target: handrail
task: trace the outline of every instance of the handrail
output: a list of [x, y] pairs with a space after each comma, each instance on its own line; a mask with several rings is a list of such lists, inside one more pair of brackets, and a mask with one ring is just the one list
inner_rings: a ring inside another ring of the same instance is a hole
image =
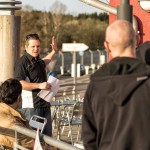
[[[57, 140], [51, 137], [47, 136], [43, 134], [40, 135], [42, 135], [41, 138], [44, 142], [50, 145], [60, 149], [67, 150], [81, 150], [81, 149], [71, 145], [62, 141]], [[27, 136], [35, 139], [36, 135], [36, 131], [23, 127], [16, 125], [14, 125], [13, 128], [15, 131]]]
[[[68, 84], [61, 84], [59, 89], [56, 95], [55, 96], [55, 100], [59, 98], [65, 98], [67, 96], [73, 96], [84, 92], [84, 94], [86, 90], [89, 83], [81, 83], [73, 84], [75, 83], [70, 83]], [[76, 90], [75, 88], [76, 86]]]
[[13, 0], [14, 1], [10, 0], [0, 0], [0, 14], [3, 15], [15, 15], [15, 10], [17, 10], [22, 9], [20, 8], [22, 7], [17, 4], [22, 4], [22, 2], [21, 1], [17, 1]]
[[75, 83], [77, 84], [71, 83], [65, 84], [61, 84], [60, 87], [73, 86], [86, 85], [88, 85], [90, 83], [88, 82], [84, 83]]

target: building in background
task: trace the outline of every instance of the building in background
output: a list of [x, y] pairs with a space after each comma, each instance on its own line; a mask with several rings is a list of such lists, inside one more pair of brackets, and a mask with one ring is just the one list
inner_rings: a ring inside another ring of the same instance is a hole
[[[140, 36], [140, 43], [138, 44], [141, 44], [146, 41], [150, 41], [150, 28], [149, 30], [150, 24], [150, 13], [147, 11], [145, 10], [149, 7], [150, 9], [150, 1], [137, 0], [131, 0], [129, 1], [132, 6], [133, 6], [133, 14], [137, 21], [138, 25], [138, 29]], [[117, 8], [118, 5], [120, 5], [121, 0], [109, 0], [110, 7], [111, 6]], [[117, 16], [113, 14], [110, 14], [109, 21], [110, 23], [117, 19]], [[140, 5], [140, 1], [143, 3], [147, 3], [144, 5], [147, 5], [144, 11]]]

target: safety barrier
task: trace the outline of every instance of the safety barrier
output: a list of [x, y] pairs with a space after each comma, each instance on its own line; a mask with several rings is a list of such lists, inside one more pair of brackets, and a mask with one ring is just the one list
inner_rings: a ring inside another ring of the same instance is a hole
[[21, 8], [20, 4], [22, 4], [22, 2], [21, 1], [9, 0], [0, 0], [0, 15], [15, 15], [15, 10], [20, 10]]
[[[41, 134], [42, 136], [41, 135], [41, 140], [42, 140], [46, 143], [50, 145], [60, 149], [63, 150], [82, 150], [78, 148], [62, 141], [57, 140], [51, 137]], [[27, 149], [19, 145], [17, 141], [17, 132], [27, 136], [35, 139], [36, 135], [36, 131], [32, 130], [16, 125], [14, 125], [13, 128], [15, 130], [15, 134], [16, 140], [14, 144], [14, 149], [17, 150], [17, 148], [23, 150], [27, 150]]]

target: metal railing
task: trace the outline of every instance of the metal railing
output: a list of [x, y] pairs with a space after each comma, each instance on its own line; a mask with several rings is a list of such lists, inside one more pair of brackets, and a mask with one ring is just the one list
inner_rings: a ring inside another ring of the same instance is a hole
[[[41, 140], [42, 140], [46, 143], [50, 145], [60, 149], [63, 150], [82, 150], [78, 148], [62, 141], [57, 140], [51, 137], [41, 134], [42, 136], [41, 135]], [[27, 136], [35, 139], [36, 135], [36, 131], [23, 127], [16, 125], [14, 125], [13, 128], [15, 131], [15, 136], [16, 140], [14, 144], [14, 149], [17, 150], [18, 148], [22, 150], [27, 150], [27, 149], [19, 145], [17, 141], [17, 132]]]
[[20, 4], [22, 4], [22, 2], [21, 1], [9, 0], [0, 0], [0, 15], [14, 15], [15, 14], [15, 10], [20, 10], [21, 8]]

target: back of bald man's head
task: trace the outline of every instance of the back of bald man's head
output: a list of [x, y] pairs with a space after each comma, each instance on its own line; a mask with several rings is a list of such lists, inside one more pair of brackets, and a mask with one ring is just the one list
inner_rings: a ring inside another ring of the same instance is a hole
[[106, 31], [106, 41], [108, 41], [113, 48], [117, 50], [122, 50], [122, 51], [129, 47], [133, 49], [135, 49], [136, 41], [136, 36], [135, 32], [131, 23], [125, 20], [118, 20], [114, 21], [112, 24], [111, 23], [108, 27]]

